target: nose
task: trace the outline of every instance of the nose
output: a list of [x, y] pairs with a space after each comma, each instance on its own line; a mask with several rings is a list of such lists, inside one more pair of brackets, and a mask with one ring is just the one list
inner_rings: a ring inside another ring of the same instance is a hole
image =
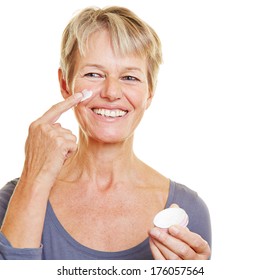
[[104, 88], [103, 89], [101, 95], [103, 98], [107, 98], [109, 101], [113, 101], [121, 98], [122, 96], [122, 90], [120, 84], [120, 80], [119, 82], [116, 78], [110, 77], [106, 77], [104, 84]]

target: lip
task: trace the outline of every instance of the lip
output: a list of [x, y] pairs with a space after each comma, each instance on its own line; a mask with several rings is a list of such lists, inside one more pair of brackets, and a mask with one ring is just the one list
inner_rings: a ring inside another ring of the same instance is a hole
[[[113, 105], [95, 105], [88, 108], [95, 119], [100, 120], [106, 122], [114, 122], [119, 121], [125, 119], [128, 115], [130, 111], [129, 109], [123, 106]], [[107, 117], [100, 115], [96, 114], [94, 111], [94, 109], [98, 109], [113, 110], [121, 110], [127, 112], [124, 116], [116, 117]]]
[[111, 105], [104, 104], [102, 105], [92, 105], [90, 108], [91, 110], [96, 109], [100, 109], [115, 110], [121, 110], [129, 112], [130, 111], [129, 108], [128, 108], [124, 106], [113, 104], [115, 105], [111, 104]]

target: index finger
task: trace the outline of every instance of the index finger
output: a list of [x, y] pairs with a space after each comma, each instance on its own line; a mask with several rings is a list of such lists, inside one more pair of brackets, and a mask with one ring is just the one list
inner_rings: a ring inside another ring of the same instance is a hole
[[78, 93], [72, 94], [72, 95], [63, 101], [60, 102], [54, 105], [46, 112], [45, 112], [39, 120], [40, 120], [43, 122], [47, 122], [52, 124], [56, 122], [63, 113], [67, 111], [71, 108], [78, 104], [82, 99], [83, 98], [83, 94], [80, 92]]

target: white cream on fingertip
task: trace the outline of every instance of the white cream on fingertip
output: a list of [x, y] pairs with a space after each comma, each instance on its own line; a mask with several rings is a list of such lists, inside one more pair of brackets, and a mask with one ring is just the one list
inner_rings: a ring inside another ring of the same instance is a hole
[[82, 102], [88, 99], [93, 95], [93, 91], [85, 89], [83, 91], [75, 93], [76, 94], [80, 94], [81, 93], [83, 95], [81, 100], [79, 101]]
[[81, 101], [81, 102], [86, 100], [90, 98], [93, 94], [93, 91], [85, 89], [81, 92], [83, 93], [83, 97]]

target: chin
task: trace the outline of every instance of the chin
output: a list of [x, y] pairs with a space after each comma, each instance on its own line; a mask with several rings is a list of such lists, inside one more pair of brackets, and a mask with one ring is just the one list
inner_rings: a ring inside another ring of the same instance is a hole
[[92, 137], [92, 139], [100, 143], [109, 144], [118, 144], [123, 143], [129, 139], [130, 138], [116, 137], [100, 137], [93, 139]]
[[81, 136], [88, 138], [90, 142], [94, 143], [95, 142], [107, 144], [115, 144], [122, 143], [128, 141], [132, 139], [134, 134], [134, 128], [126, 125], [124, 126], [114, 127], [104, 126], [94, 126], [90, 125], [92, 126], [85, 126], [85, 128], [81, 127], [80, 132]]
[[122, 133], [104, 133], [103, 131], [103, 133], [92, 135], [88, 137], [92, 139], [92, 140], [100, 143], [109, 144], [116, 144], [123, 143], [133, 138], [132, 135], [122, 135]]

